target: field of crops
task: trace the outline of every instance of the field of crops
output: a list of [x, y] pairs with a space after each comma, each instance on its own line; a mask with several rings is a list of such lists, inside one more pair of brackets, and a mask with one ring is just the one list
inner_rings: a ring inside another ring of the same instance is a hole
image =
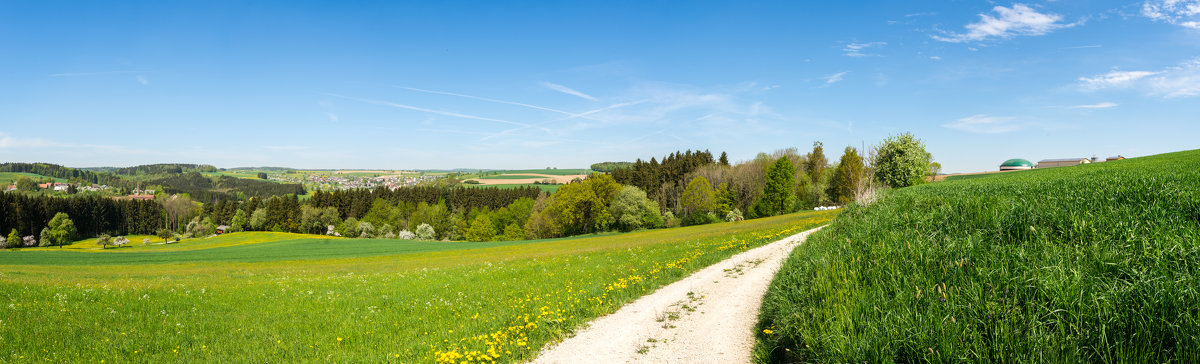
[[510, 170], [496, 171], [492, 173], [505, 174], [534, 174], [555, 175], [559, 176], [568, 175], [587, 175], [593, 173], [594, 171], [587, 169], [528, 169], [526, 170]]
[[525, 174], [502, 174], [500, 175], [489, 175], [478, 177], [476, 178], [481, 179], [523, 179], [544, 178], [541, 176]]
[[1003, 361], [1030, 362], [1200, 362], [1200, 205], [1200, 151], [1189, 151], [1103, 163], [989, 175], [895, 190], [868, 207], [850, 206], [830, 227], [813, 236], [793, 253], [774, 281], [764, 301], [756, 358], [763, 362], [819, 361], [828, 362]]
[[[561, 338], [592, 318], [612, 312], [622, 304], [727, 256], [830, 221], [837, 212], [811, 212], [743, 222], [531, 242], [485, 243], [400, 242], [395, 240], [297, 239], [165, 252], [127, 248], [102, 252], [0, 251], [0, 343], [0, 362], [120, 362], [124, 361], [265, 362], [325, 361], [340, 362], [478, 362], [485, 361], [514, 362], [531, 358], [545, 343]], [[100, 259], [77, 265], [74, 259]], [[227, 238], [250, 239], [232, 234]]]

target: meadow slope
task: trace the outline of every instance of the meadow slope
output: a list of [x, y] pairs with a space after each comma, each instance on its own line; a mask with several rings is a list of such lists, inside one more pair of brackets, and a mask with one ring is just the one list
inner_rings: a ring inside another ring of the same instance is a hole
[[[301, 239], [169, 252], [71, 252], [37, 251], [0, 252], [0, 306], [6, 310], [0, 321], [1, 362], [179, 362], [290, 362], [305, 361], [362, 362], [516, 362], [529, 359], [545, 344], [559, 339], [595, 317], [615, 311], [621, 305], [731, 255], [825, 223], [837, 215], [833, 212], [810, 212], [741, 222], [563, 239], [513, 243], [485, 247], [426, 241], [415, 247], [396, 240]], [[337, 248], [299, 256], [283, 253], [311, 245]], [[69, 259], [115, 259], [77, 265]]]
[[981, 176], [894, 190], [869, 207], [851, 206], [837, 220], [796, 250], [780, 271], [765, 297], [759, 328], [758, 362], [1008, 361], [1041, 362], [1200, 362], [1200, 178], [1200, 151], [1189, 151], [1096, 164]]

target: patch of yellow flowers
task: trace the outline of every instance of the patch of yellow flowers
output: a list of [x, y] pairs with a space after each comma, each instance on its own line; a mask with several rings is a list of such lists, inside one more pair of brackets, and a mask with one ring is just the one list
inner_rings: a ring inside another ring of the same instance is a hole
[[[595, 295], [593, 290], [566, 287], [560, 292], [540, 296], [531, 294], [515, 300], [512, 305], [516, 310], [527, 312], [505, 326], [491, 333], [462, 338], [457, 342], [446, 341], [448, 347], [434, 348], [434, 360], [438, 363], [479, 363], [492, 362], [505, 357], [512, 357], [512, 350], [527, 350], [531, 334], [540, 328], [544, 330], [569, 329], [560, 326], [566, 321], [575, 317], [568, 313], [576, 311], [583, 303], [597, 308], [614, 304], [611, 293], [637, 288], [641, 293], [652, 287], [642, 287], [646, 283], [655, 281], [670, 270], [686, 270], [689, 263], [713, 251], [723, 251], [733, 249], [744, 250], [749, 248], [752, 241], [735, 237], [724, 241], [716, 241], [700, 245], [679, 258], [668, 262], [644, 262], [650, 268], [643, 272], [633, 268], [627, 276], [618, 278], [614, 281], [599, 284], [599, 295]], [[755, 233], [753, 241], [768, 242], [800, 232], [801, 227], [795, 227], [772, 233]]]

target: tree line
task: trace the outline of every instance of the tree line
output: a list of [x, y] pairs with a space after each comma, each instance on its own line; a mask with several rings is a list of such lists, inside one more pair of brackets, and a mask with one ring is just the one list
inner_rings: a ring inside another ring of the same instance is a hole
[[291, 194], [296, 195], [303, 195], [307, 193], [302, 184], [277, 183], [266, 181], [239, 178], [228, 176], [209, 177], [196, 172], [187, 172], [187, 173], [167, 175], [161, 177], [145, 180], [144, 186], [158, 185], [163, 186], [166, 193], [173, 194], [186, 194], [199, 201], [210, 203], [223, 200], [242, 200], [252, 197], [266, 197]]
[[71, 219], [74, 227], [71, 236], [97, 236], [104, 233], [117, 235], [134, 234], [152, 234], [164, 225], [164, 206], [154, 201], [132, 200], [118, 200], [95, 196], [85, 196], [65, 198], [55, 198], [44, 196], [30, 196], [10, 192], [0, 194], [0, 208], [4, 209], [0, 217], [0, 231], [15, 231], [18, 236], [39, 235], [42, 230], [48, 228], [56, 215], [63, 214]]
[[[0, 220], [0, 229], [16, 228], [23, 234], [44, 230], [57, 212], [68, 214], [75, 221], [79, 235], [154, 233], [163, 238], [205, 236], [218, 231], [280, 231], [355, 237], [478, 241], [552, 238], [607, 231], [620, 231], [701, 224], [771, 216], [832, 204], [844, 204], [871, 197], [878, 188], [896, 188], [922, 183], [934, 165], [922, 142], [906, 132], [886, 139], [867, 154], [848, 146], [833, 164], [825, 155], [824, 145], [817, 141], [805, 155], [792, 148], [757, 155], [754, 159], [730, 165], [724, 152], [715, 160], [709, 151], [673, 152], [662, 159], [638, 160], [628, 166], [567, 184], [551, 194], [532, 187], [510, 189], [450, 187], [442, 185], [315, 192], [306, 202], [292, 194], [197, 201], [186, 193], [153, 201], [117, 201], [101, 198], [47, 198], [5, 193], [0, 205], [11, 211]], [[195, 188], [207, 188], [198, 173], [186, 173], [174, 177], [191, 179]]]
[[54, 164], [42, 163], [4, 163], [0, 165], [0, 172], [16, 172], [29, 173], [91, 184], [120, 185], [122, 178], [111, 174], [67, 167]]

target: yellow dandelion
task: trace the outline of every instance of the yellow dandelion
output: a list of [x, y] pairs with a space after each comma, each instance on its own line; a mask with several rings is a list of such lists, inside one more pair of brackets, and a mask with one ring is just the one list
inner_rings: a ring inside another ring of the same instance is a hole
[[763, 333], [768, 334], [772, 334], [773, 332], [773, 331], [769, 329], [765, 329], [764, 328]]

